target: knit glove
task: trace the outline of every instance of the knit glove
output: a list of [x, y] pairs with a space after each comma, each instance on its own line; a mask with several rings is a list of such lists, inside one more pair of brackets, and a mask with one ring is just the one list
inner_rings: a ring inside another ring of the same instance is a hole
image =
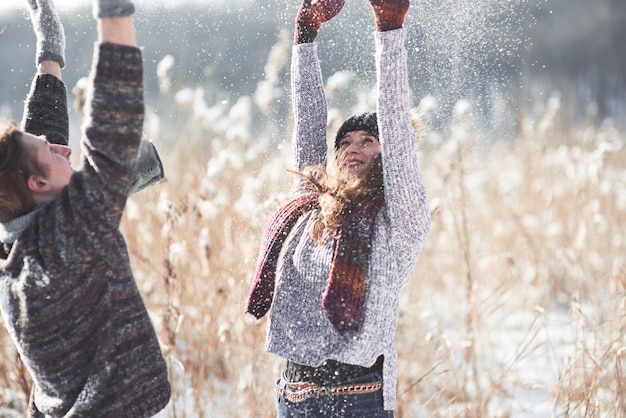
[[64, 57], [65, 47], [65, 35], [63, 26], [59, 18], [54, 9], [54, 4], [52, 0], [28, 0], [29, 12], [37, 41], [36, 46], [36, 65], [45, 60], [51, 60], [60, 64], [62, 69], [65, 65]]
[[405, 16], [409, 8], [409, 0], [368, 0], [374, 13], [377, 31], [382, 32], [402, 28]]
[[135, 7], [131, 0], [93, 0], [93, 15], [95, 19], [104, 18], [116, 18], [130, 16], [135, 12]]
[[299, 9], [296, 19], [296, 27], [295, 44], [310, 43], [316, 39], [321, 24], [330, 20], [338, 14], [345, 4], [345, 0], [303, 0], [302, 4]]
[[143, 133], [139, 148], [129, 192], [130, 196], [164, 179], [164, 172], [163, 165], [158, 152], [154, 144]]

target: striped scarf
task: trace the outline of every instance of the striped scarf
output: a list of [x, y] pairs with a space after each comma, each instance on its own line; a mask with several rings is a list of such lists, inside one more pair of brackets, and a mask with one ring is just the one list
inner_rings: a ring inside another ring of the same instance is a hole
[[[365, 290], [365, 274], [368, 264], [374, 220], [382, 201], [377, 197], [357, 205], [347, 213], [338, 232], [331, 268], [322, 304], [327, 316], [340, 335], [350, 331], [357, 331], [362, 323], [363, 305]], [[318, 193], [308, 193], [295, 198], [281, 207], [271, 216], [263, 237], [254, 277], [248, 298], [246, 311], [259, 319], [269, 311], [274, 295], [276, 272], [279, 255], [285, 240], [300, 216], [313, 209], [319, 208]]]

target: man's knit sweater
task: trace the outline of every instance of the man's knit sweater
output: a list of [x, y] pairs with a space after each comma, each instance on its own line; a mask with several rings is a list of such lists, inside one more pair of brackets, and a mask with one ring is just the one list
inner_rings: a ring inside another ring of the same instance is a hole
[[[419, 170], [416, 138], [412, 127], [409, 110], [409, 91], [403, 29], [375, 34], [378, 78], [378, 119], [384, 178], [384, 202], [375, 219], [370, 256], [365, 282], [366, 289], [362, 326], [355, 334], [341, 335], [336, 331], [322, 308], [322, 299], [329, 275], [335, 242], [320, 246], [310, 239], [309, 230], [317, 215], [316, 209], [299, 218], [284, 246], [278, 268], [276, 288], [268, 323], [266, 350], [299, 364], [317, 366], [327, 359], [368, 367], [373, 365], [380, 355], [384, 355], [383, 376], [384, 406], [388, 411], [395, 408], [397, 365], [395, 338], [400, 289], [409, 279], [422, 247], [430, 231], [431, 221]], [[315, 43], [295, 45], [292, 57], [292, 89], [295, 123], [293, 150], [295, 170], [324, 163], [327, 150], [326, 132], [327, 108]], [[298, 175], [295, 182], [302, 181]]]
[[[50, 74], [37, 74], [33, 80], [25, 105], [22, 127], [24, 131], [37, 136], [44, 135], [49, 143], [64, 145], [69, 145], [69, 124], [66, 87], [63, 81]], [[132, 179], [128, 194], [132, 195], [164, 179], [164, 168], [156, 147], [146, 136], [142, 135]], [[0, 244], [12, 244], [26, 227], [31, 224], [40, 208], [36, 209], [26, 214], [0, 225]]]
[[[37, 208], [30, 223], [7, 248], [6, 258], [0, 260], [0, 308], [7, 328], [34, 381], [33, 403], [29, 412], [32, 416], [145, 417], [154, 415], [167, 404], [171, 392], [166, 367], [154, 329], [133, 277], [126, 247], [119, 225], [132, 178], [142, 131], [144, 110], [141, 52], [136, 48], [104, 43], [96, 46], [92, 71], [93, 89], [81, 144], [83, 154], [81, 167], [55, 199]], [[42, 134], [54, 134], [54, 128]]]

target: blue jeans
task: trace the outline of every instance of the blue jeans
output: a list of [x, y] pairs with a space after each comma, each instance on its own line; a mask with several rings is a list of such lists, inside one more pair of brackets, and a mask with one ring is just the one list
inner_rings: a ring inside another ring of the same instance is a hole
[[[329, 418], [333, 417], [350, 418], [393, 418], [393, 411], [384, 411], [383, 406], [382, 389], [376, 392], [351, 395], [327, 395], [316, 398], [311, 398], [298, 403], [293, 403], [288, 401], [282, 396], [278, 397], [277, 414], [277, 418], [311, 418], [324, 417]], [[372, 382], [377, 380], [382, 381], [381, 373], [373, 373], [341, 383], [342, 384], [350, 384]], [[283, 377], [278, 384], [284, 389], [288, 382]]]

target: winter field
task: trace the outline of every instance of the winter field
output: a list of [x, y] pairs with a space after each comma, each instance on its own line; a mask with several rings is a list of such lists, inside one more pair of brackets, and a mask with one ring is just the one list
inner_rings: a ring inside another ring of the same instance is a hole
[[[567, 106], [556, 93], [529, 111], [515, 113], [519, 134], [505, 140], [485, 139], [473, 120], [472, 103], [459, 100], [446, 126], [435, 128], [428, 123], [437, 108], [436, 99], [414, 97], [416, 113], [421, 115], [425, 128], [420, 143], [421, 165], [433, 219], [433, 229], [410, 282], [403, 292], [397, 333], [399, 356], [398, 417], [625, 417], [626, 413], [626, 138], [622, 129], [610, 121], [569, 120]], [[164, 95], [171, 95], [175, 125], [148, 111], [145, 130], [160, 147], [167, 173], [166, 181], [130, 199], [122, 224], [139, 286], [162, 341], [174, 389], [172, 401], [159, 417], [270, 417], [274, 415], [274, 386], [283, 361], [264, 352], [265, 319], [258, 322], [243, 312], [262, 229], [271, 211], [286, 198], [290, 187], [288, 115], [282, 114], [284, 130], [269, 123], [285, 96], [277, 68], [285, 65], [287, 47], [278, 43], [267, 62], [267, 78], [253, 97], [242, 97], [234, 103], [208, 104], [201, 90], [172, 90], [167, 71], [175, 63], [164, 60], [159, 67]], [[4, 328], [0, 326], [0, 417], [22, 416], [30, 384]], [[370, 91], [360, 91], [354, 107], [339, 111], [330, 97], [330, 130], [351, 114], [372, 107]], [[329, 80], [328, 90], [337, 93], [358, 88], [340, 74]]]

